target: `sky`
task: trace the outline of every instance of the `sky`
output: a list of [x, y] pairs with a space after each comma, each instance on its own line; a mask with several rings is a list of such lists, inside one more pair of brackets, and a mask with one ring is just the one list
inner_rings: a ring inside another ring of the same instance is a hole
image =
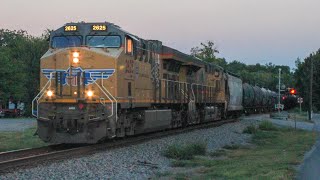
[[224, 57], [229, 62], [235, 60], [249, 64], [264, 64], [270, 62], [277, 65], [287, 65], [294, 69], [297, 57], [303, 58], [320, 48], [320, 0], [314, 0], [157, 0], [80, 0], [56, 0], [52, 1], [44, 0], [1, 0], [0, 11], [0, 28], [15, 30], [21, 29], [26, 30], [32, 35], [39, 36], [47, 29], [57, 29], [68, 22], [102, 22], [106, 21], [114, 23], [126, 30], [142, 38], [161, 40], [163, 44], [189, 54], [192, 47], [199, 46], [201, 42], [214, 41], [219, 51], [218, 57]]

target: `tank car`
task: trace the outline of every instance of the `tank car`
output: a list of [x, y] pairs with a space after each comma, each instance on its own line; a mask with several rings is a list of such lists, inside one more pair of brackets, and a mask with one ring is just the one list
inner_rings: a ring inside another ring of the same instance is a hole
[[253, 86], [247, 83], [243, 83], [243, 100], [244, 112], [245, 114], [249, 114], [263, 112], [269, 112], [273, 110], [274, 110], [275, 104], [275, 98], [274, 96], [275, 92], [268, 90], [264, 88], [261, 88], [257, 86]]
[[244, 112], [247, 114], [253, 113], [254, 112], [255, 104], [255, 94], [253, 86], [249, 85], [251, 84], [245, 83], [243, 85], [243, 100]]

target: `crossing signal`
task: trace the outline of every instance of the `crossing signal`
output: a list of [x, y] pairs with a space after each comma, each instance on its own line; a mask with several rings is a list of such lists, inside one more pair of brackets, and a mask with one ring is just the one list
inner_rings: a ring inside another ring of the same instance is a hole
[[296, 90], [293, 88], [291, 89], [289, 90], [291, 91], [289, 91], [291, 95], [295, 95], [296, 94]]

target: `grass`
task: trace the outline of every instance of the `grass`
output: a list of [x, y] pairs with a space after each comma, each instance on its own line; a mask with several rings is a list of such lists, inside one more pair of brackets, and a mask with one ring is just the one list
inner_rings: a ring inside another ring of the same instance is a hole
[[179, 145], [173, 145], [169, 146], [167, 150], [164, 153], [165, 156], [169, 158], [181, 160], [185, 160], [192, 159], [197, 155], [204, 155], [206, 152], [207, 148], [207, 144], [203, 143], [193, 143], [195, 144]]
[[265, 121], [263, 121], [259, 124], [259, 128], [260, 130], [271, 131], [275, 131], [279, 129], [274, 125], [273, 126], [272, 122], [264, 120]]
[[229, 150], [233, 150], [238, 149], [242, 146], [238, 145], [226, 145], [222, 148]]
[[301, 111], [301, 114], [299, 108], [295, 108], [288, 111], [288, 118], [292, 120], [294, 120], [306, 122], [313, 123], [313, 121], [310, 121], [308, 118], [308, 112], [306, 111]]
[[[181, 174], [171, 174], [170, 176], [174, 178], [201, 179], [293, 179], [296, 173], [295, 166], [302, 162], [305, 152], [309, 150], [314, 143], [316, 138], [314, 133], [300, 130], [294, 130], [290, 128], [277, 128], [265, 120], [259, 125], [259, 129], [253, 134], [252, 143], [254, 146], [247, 148], [241, 146], [223, 147], [228, 149], [208, 153], [210, 157], [224, 156], [227, 158], [219, 159], [213, 159], [206, 156], [196, 156], [192, 159], [187, 160], [179, 159], [173, 160], [173, 166], [177, 166], [185, 168], [185, 172], [189, 172], [187, 175], [181, 176]], [[201, 172], [194, 171], [195, 169], [200, 167], [204, 167]]]
[[312, 120], [309, 120], [308, 115], [308, 114], [293, 113], [289, 113], [288, 118], [290, 119], [288, 120], [293, 120], [312, 123], [314, 122]]
[[0, 152], [15, 150], [29, 148], [41, 147], [42, 146], [48, 145], [40, 140], [38, 137], [39, 136], [34, 136], [34, 134], [36, 130], [35, 126], [34, 128], [26, 129], [25, 131], [21, 132], [0, 132]]
[[222, 149], [218, 150], [217, 150], [213, 152], [209, 152], [209, 154], [208, 152], [209, 156], [214, 157], [225, 156], [227, 154], [226, 150]]
[[256, 126], [252, 125], [251, 125], [247, 127], [243, 130], [243, 133], [250, 134], [254, 134], [258, 131], [257, 130]]

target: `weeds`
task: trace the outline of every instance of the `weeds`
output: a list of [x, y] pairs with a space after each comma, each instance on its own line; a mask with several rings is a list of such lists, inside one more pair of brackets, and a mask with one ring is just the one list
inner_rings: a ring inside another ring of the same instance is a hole
[[[172, 178], [173, 179], [241, 179], [293, 179], [296, 171], [294, 167], [302, 162], [304, 153], [311, 148], [315, 141], [315, 136], [313, 133], [301, 130], [294, 130], [291, 128], [276, 128], [271, 122], [263, 121], [258, 127], [254, 129], [254, 126], [247, 128], [249, 132], [254, 132], [252, 136], [252, 147], [240, 145], [227, 145], [222, 148], [225, 148], [214, 152], [210, 152], [206, 154], [208, 156], [196, 156], [190, 159], [181, 159], [177, 158], [172, 161], [172, 166], [181, 168], [179, 172], [170, 174], [168, 179]], [[186, 151], [191, 147], [183, 146], [178, 147], [174, 146], [176, 151], [180, 153]], [[194, 171], [198, 168], [205, 168], [205, 170], [199, 171]], [[181, 174], [181, 169], [188, 173], [186, 174]], [[212, 157], [219, 157], [223, 156], [228, 158], [209, 158]], [[174, 152], [167, 151], [169, 154]]]
[[193, 143], [195, 144], [183, 145], [173, 145], [169, 146], [167, 150], [164, 153], [165, 156], [169, 158], [181, 160], [186, 160], [193, 159], [195, 155], [205, 155], [207, 150], [207, 144], [205, 143]]
[[264, 120], [265, 121], [263, 121], [259, 124], [259, 128], [260, 130], [269, 131], [277, 131], [278, 129], [277, 127], [272, 124], [272, 122]]
[[243, 133], [250, 134], [254, 134], [258, 131], [257, 130], [256, 126], [252, 125], [251, 125], [247, 127], [243, 130]]

